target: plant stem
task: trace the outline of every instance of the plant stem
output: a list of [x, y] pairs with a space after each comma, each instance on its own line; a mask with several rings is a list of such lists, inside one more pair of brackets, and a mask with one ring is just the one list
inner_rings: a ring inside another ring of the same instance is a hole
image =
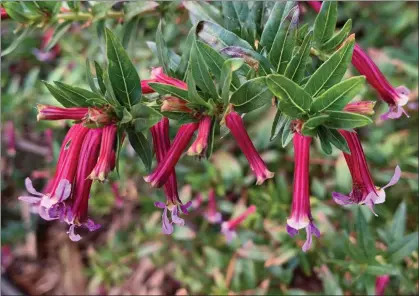
[[[94, 19], [94, 15], [90, 13], [82, 12], [71, 12], [69, 13], [60, 13], [56, 15], [56, 18], [60, 20], [67, 20], [82, 21], [86, 21]], [[111, 10], [107, 12], [105, 17], [102, 18], [111, 18], [116, 19], [120, 18], [124, 16], [124, 13], [122, 12]]]

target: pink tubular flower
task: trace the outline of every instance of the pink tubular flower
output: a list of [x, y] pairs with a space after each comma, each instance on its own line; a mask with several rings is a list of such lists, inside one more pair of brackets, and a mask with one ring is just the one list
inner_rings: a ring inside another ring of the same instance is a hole
[[247, 210], [237, 217], [230, 220], [222, 223], [221, 227], [221, 231], [224, 235], [226, 239], [227, 243], [229, 243], [237, 236], [236, 229], [248, 216], [256, 212], [256, 207], [255, 205], [251, 205]]
[[51, 190], [44, 194], [35, 190], [30, 179], [26, 178], [25, 183], [27, 191], [34, 196], [22, 196], [18, 199], [32, 204], [39, 205], [39, 212], [41, 217], [47, 220], [56, 219], [56, 217], [50, 216], [49, 211], [53, 206], [66, 200], [70, 196], [72, 188], [72, 184], [76, 171], [80, 150], [84, 139], [89, 129], [82, 126], [82, 124], [75, 124], [68, 132], [64, 140], [61, 148], [56, 171], [51, 186]]
[[154, 93], [155, 91], [148, 84], [154, 82], [158, 83], [171, 85], [182, 89], [187, 89], [187, 84], [179, 79], [173, 78], [164, 74], [163, 72], [163, 68], [162, 67], [159, 67], [152, 69], [151, 74], [152, 74], [152, 78], [151, 79], [143, 80], [141, 81], [142, 93], [145, 94]]
[[298, 233], [299, 229], [306, 228], [307, 238], [302, 249], [305, 253], [311, 246], [313, 233], [317, 238], [321, 234], [315, 225], [311, 214], [309, 188], [309, 162], [311, 137], [304, 136], [297, 132], [293, 136], [294, 154], [294, 172], [293, 195], [291, 215], [287, 220], [287, 231], [292, 238]]
[[85, 137], [80, 150], [80, 154], [72, 191], [71, 200], [66, 202], [64, 221], [68, 223], [70, 226], [68, 233], [71, 240], [76, 241], [80, 240], [81, 236], [75, 233], [75, 227], [83, 226], [92, 231], [96, 230], [101, 227], [88, 218], [88, 203], [92, 181], [88, 177], [93, 168], [94, 168], [98, 158], [102, 134], [102, 129], [90, 129]]
[[150, 175], [144, 177], [144, 180], [149, 183], [151, 183], [152, 187], [160, 187], [164, 185], [169, 178], [176, 164], [180, 158], [182, 153], [185, 149], [192, 137], [194, 133], [198, 127], [198, 123], [194, 123], [183, 124], [179, 129], [175, 138], [166, 155]]
[[376, 277], [375, 288], [375, 295], [380, 296], [384, 296], [384, 292], [390, 281], [390, 276], [388, 275], [381, 275], [383, 276], [378, 276]]
[[197, 209], [201, 206], [203, 202], [203, 198], [202, 193], [198, 192], [200, 193], [197, 193], [195, 197], [192, 201], [191, 206], [192, 209]]
[[16, 134], [14, 125], [13, 121], [8, 121], [5, 123], [4, 130], [4, 134], [6, 145], [7, 151], [7, 155], [11, 156], [15, 156], [16, 152]]
[[262, 159], [258, 153], [247, 133], [244, 126], [243, 121], [239, 114], [234, 111], [226, 115], [225, 119], [226, 125], [230, 130], [237, 143], [242, 151], [246, 157], [249, 163], [251, 169], [255, 175], [257, 180], [256, 184], [261, 185], [265, 180], [273, 177], [274, 173], [270, 172]]
[[200, 121], [197, 135], [196, 139], [192, 144], [189, 149], [188, 148], [187, 154], [191, 156], [197, 156], [202, 157], [205, 153], [207, 148], [209, 135], [211, 130], [212, 118], [209, 116], [204, 116]]
[[349, 112], [356, 113], [364, 115], [372, 115], [374, 114], [374, 110], [375, 102], [373, 101], [360, 101], [356, 102], [350, 103], [345, 106], [343, 110]]
[[[173, 231], [173, 223], [182, 226], [184, 225], [184, 220], [178, 216], [179, 210], [186, 214], [189, 213], [187, 209], [191, 206], [191, 202], [184, 205], [179, 198], [177, 185], [176, 174], [174, 166], [169, 173], [168, 181], [164, 184], [164, 190], [166, 197], [166, 203], [160, 202], [155, 203], [156, 207], [164, 209], [162, 217], [162, 229], [164, 234], [171, 234]], [[158, 165], [164, 161], [166, 156], [170, 150], [169, 125], [169, 120], [164, 117], [161, 121], [154, 125], [151, 130], [156, 157]], [[171, 218], [172, 222], [169, 221], [168, 214], [168, 209], [171, 213]]]
[[1, 20], [5, 20], [9, 18], [9, 16], [6, 10], [2, 7], [0, 7], [1, 19]]
[[221, 213], [217, 211], [216, 197], [214, 188], [209, 189], [208, 198], [208, 208], [205, 214], [205, 218], [207, 219], [209, 223], [214, 224], [221, 223], [222, 219], [222, 217]]
[[[391, 85], [383, 74], [372, 60], [358, 44], [355, 44], [352, 59], [352, 63], [361, 75], [365, 75], [368, 82], [380, 95], [383, 101], [387, 103], [389, 107], [389, 111], [381, 116], [383, 120], [400, 118], [403, 113], [408, 117], [409, 117], [405, 110], [402, 107], [407, 104], [410, 91], [404, 86], [400, 86], [395, 88]], [[319, 1], [309, 1], [308, 3], [316, 12], [320, 11], [322, 3]]]
[[406, 105], [408, 101], [408, 96], [410, 92], [406, 87], [402, 86], [395, 88], [393, 88], [382, 73], [377, 66], [358, 44], [356, 44], [353, 51], [352, 62], [355, 67], [361, 74], [366, 76], [366, 78], [370, 85], [374, 87], [381, 97], [389, 106], [389, 111], [381, 116], [382, 119], [398, 119], [403, 113], [408, 116], [402, 106]]
[[38, 121], [43, 120], [82, 120], [87, 116], [88, 112], [88, 108], [82, 107], [78, 107], [66, 108], [47, 105], [37, 104], [38, 113], [37, 118]]
[[396, 184], [400, 178], [401, 172], [399, 166], [396, 166], [395, 173], [388, 184], [381, 188], [376, 187], [373, 182], [368, 166], [364, 152], [357, 134], [356, 132], [351, 132], [343, 130], [338, 130], [347, 141], [351, 154], [343, 153], [351, 174], [353, 183], [352, 191], [350, 192], [348, 196], [334, 191], [332, 194], [334, 201], [340, 205], [346, 205], [355, 203], [367, 205], [376, 216], [373, 208], [375, 204], [383, 203], [385, 200], [385, 189], [388, 187]]
[[170, 96], [166, 98], [165, 98], [161, 107], [161, 112], [177, 112], [190, 113], [193, 111], [190, 109], [186, 106], [188, 102], [179, 98]]
[[106, 179], [108, 175], [111, 170], [115, 157], [114, 144], [116, 137], [117, 128], [116, 125], [108, 125], [103, 128], [103, 132], [102, 141], [100, 147], [99, 157], [96, 164], [88, 177], [92, 180], [98, 180], [102, 182]]

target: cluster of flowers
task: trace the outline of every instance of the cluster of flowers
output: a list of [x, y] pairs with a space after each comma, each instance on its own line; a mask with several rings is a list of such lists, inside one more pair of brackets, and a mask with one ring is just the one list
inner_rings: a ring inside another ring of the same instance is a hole
[[[111, 116], [106, 109], [88, 108], [83, 107], [65, 108], [43, 105], [38, 105], [38, 120], [75, 120], [76, 122], [68, 131], [62, 143], [56, 167], [55, 175], [45, 188], [43, 193], [36, 191], [30, 178], [26, 178], [25, 183], [27, 190], [32, 196], [20, 196], [19, 199], [34, 206], [40, 216], [46, 220], [59, 220], [70, 225], [68, 233], [71, 240], [76, 241], [80, 240], [81, 236], [75, 233], [75, 227], [84, 227], [93, 232], [101, 226], [88, 217], [88, 203], [92, 181], [97, 180], [103, 182], [115, 165], [115, 143], [117, 127]], [[96, 125], [96, 128], [89, 128], [84, 125]]]

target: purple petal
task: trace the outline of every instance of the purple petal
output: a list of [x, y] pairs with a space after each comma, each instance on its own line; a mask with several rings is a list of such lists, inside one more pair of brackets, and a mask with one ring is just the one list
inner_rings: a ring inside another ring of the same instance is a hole
[[382, 188], [383, 190], [387, 188], [396, 184], [399, 180], [401, 176], [401, 170], [399, 166], [397, 165], [395, 169], [395, 172], [389, 183], [383, 187]]
[[40, 197], [28, 196], [21, 196], [17, 198], [20, 199], [18, 200], [31, 204], [35, 204], [40, 203], [41, 198]]
[[376, 196], [376, 194], [372, 192], [370, 194], [369, 193], [365, 199], [364, 203], [371, 211], [375, 216], [379, 216], [375, 213], [374, 208], [375, 202], [374, 204], [374, 199]]
[[38, 209], [38, 213], [40, 217], [47, 221], [55, 220], [59, 218], [55, 216], [51, 216], [48, 209], [42, 206], [39, 206]]
[[286, 229], [287, 231], [290, 236], [293, 237], [298, 234], [298, 230], [288, 225], [287, 224]]
[[192, 201], [190, 201], [185, 204], [180, 206], [181, 211], [185, 214], [186, 214], [190, 213], [188, 212], [188, 208], [192, 206]]
[[58, 201], [56, 202], [61, 202], [65, 200], [70, 196], [71, 192], [71, 184], [68, 180], [64, 179], [61, 179], [59, 183], [57, 189], [55, 190], [54, 197], [58, 197]]
[[185, 222], [183, 218], [178, 217], [178, 208], [176, 207], [174, 207], [171, 213], [171, 218], [173, 223], [178, 224], [176, 225], [184, 226]]
[[396, 89], [396, 91], [399, 95], [403, 95], [408, 96], [411, 92], [407, 87], [403, 86], [399, 86], [397, 87], [396, 87], [395, 91]]
[[168, 235], [172, 233], [173, 233], [173, 227], [169, 220], [167, 216], [167, 208], [165, 208], [163, 212], [162, 219], [162, 227], [163, 233]]
[[155, 202], [154, 205], [155, 207], [163, 209], [166, 208], [166, 207], [165, 203], [161, 202]]
[[320, 237], [320, 232], [318, 228], [316, 227], [314, 223], [310, 223], [309, 227], [310, 227], [312, 232], [316, 237]]
[[89, 218], [85, 224], [84, 222], [84, 226], [90, 230], [88, 231], [95, 231], [99, 229], [100, 227], [101, 229], [101, 224], [96, 224], [93, 220]]
[[209, 223], [213, 224], [217, 224], [222, 222], [222, 216], [220, 212], [216, 212], [216, 213], [209, 215], [210, 214], [205, 214], [205, 216]]
[[316, 237], [319, 237], [320, 236], [320, 232], [314, 224], [314, 223], [311, 222], [306, 228], [306, 234], [307, 234], [306, 238], [306, 242], [304, 244], [302, 248], [303, 252], [305, 252], [311, 248], [312, 242], [312, 237], [313, 233]]
[[43, 196], [43, 194], [37, 191], [33, 186], [32, 182], [28, 176], [25, 180], [25, 186], [27, 191], [31, 194], [37, 196]]
[[81, 236], [75, 233], [75, 225], [73, 225], [75, 224], [71, 225], [67, 233], [69, 234], [69, 238], [73, 241], [75, 242], [81, 240], [82, 238]]
[[352, 204], [351, 197], [338, 192], [332, 192], [332, 196], [333, 198], [336, 203], [343, 206], [344, 205]]
[[228, 244], [229, 243], [237, 236], [237, 234], [234, 230], [230, 230], [228, 227], [228, 223], [226, 222], [224, 222], [221, 227], [221, 231], [225, 237]]
[[381, 119], [384, 120], [392, 119], [396, 119], [400, 117], [401, 117], [402, 113], [404, 113], [404, 109], [402, 107], [398, 106], [391, 106], [388, 112], [380, 116]]

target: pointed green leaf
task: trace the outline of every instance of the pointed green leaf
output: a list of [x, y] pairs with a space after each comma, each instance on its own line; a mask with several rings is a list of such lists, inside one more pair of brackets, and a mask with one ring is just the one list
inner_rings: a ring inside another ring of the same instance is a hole
[[376, 253], [376, 250], [374, 241], [368, 225], [366, 220], [360, 209], [361, 208], [358, 208], [357, 213], [356, 225], [357, 239], [357, 244], [359, 248], [363, 251], [365, 255], [369, 260], [373, 259]]
[[286, 115], [282, 113], [280, 109], [277, 109], [277, 110], [273, 123], [271, 130], [270, 142], [271, 141], [272, 141], [279, 136], [284, 127], [287, 122], [289, 123], [289, 117]]
[[151, 146], [146, 137], [141, 133], [136, 132], [134, 129], [127, 129], [128, 137], [130, 143], [142, 161], [147, 171], [151, 171], [152, 157], [152, 151]]
[[171, 85], [159, 83], [149, 83], [150, 87], [161, 95], [170, 95], [189, 101], [188, 96], [188, 91]]
[[104, 95], [106, 92], [106, 87], [104, 83], [103, 76], [103, 71], [100, 65], [95, 61], [94, 63], [95, 67], [96, 75], [99, 86], [102, 94]]
[[315, 98], [311, 106], [310, 111], [314, 113], [322, 112], [327, 110], [334, 111], [339, 111], [343, 109], [353, 98], [353, 97], [365, 81], [365, 76], [356, 76], [358, 77], [353, 77], [339, 83], [333, 86], [320, 95], [319, 97]]
[[261, 35], [260, 44], [265, 47], [268, 52], [270, 51], [279, 27], [283, 19], [287, 16], [289, 12], [295, 5], [295, 1], [277, 1], [272, 9], [268, 19]]
[[70, 100], [77, 106], [90, 106], [93, 104], [89, 104], [89, 100], [92, 99], [100, 99], [100, 96], [97, 94], [92, 92], [78, 87], [74, 87], [61, 82], [55, 81], [54, 82], [62, 92], [64, 92], [69, 99]]
[[115, 95], [113, 87], [109, 77], [109, 73], [108, 72], [104, 72], [102, 78], [103, 76], [103, 81], [106, 89], [105, 96], [105, 98], [109, 103], [110, 104], [114, 106], [121, 106], [120, 102], [117, 99], [116, 95]]
[[222, 17], [221, 13], [218, 8], [211, 4], [207, 3], [203, 1], [185, 1], [183, 4], [185, 8], [189, 11], [192, 20], [192, 18], [199, 20], [214, 22], [220, 24], [222, 23]]
[[118, 126], [118, 128], [116, 138], [116, 155], [115, 166], [115, 170], [118, 176], [119, 176], [119, 171], [120, 155], [123, 143], [125, 129]]
[[299, 15], [299, 11], [298, 6], [294, 6], [290, 11], [286, 17], [281, 23], [274, 40], [270, 51], [268, 55], [269, 59], [273, 65], [275, 70], [279, 74], [283, 74], [288, 64], [291, 60], [293, 50], [295, 45], [296, 39], [296, 30], [298, 22]]
[[170, 61], [169, 58], [168, 49], [164, 40], [162, 30], [162, 21], [160, 21], [156, 33], [156, 40], [157, 56], [160, 64], [163, 68], [164, 73], [168, 74], [166, 75], [170, 75], [172, 74], [171, 70], [169, 66]]
[[72, 24], [72, 21], [66, 21], [64, 22], [59, 24], [54, 31], [52, 37], [45, 47], [45, 51], [47, 52], [47, 51], [51, 50], [70, 28]]
[[190, 69], [187, 76], [188, 91], [187, 89], [188, 97], [188, 101], [194, 104], [208, 107], [208, 104], [198, 93], [196, 89], [196, 84], [193, 76], [191, 72], [192, 70]]
[[128, 49], [129, 43], [131, 39], [131, 38], [134, 34], [133, 33], [137, 27], [139, 22], [139, 18], [134, 18], [129, 21], [125, 21], [123, 27], [123, 33], [122, 40], [122, 44], [125, 49]]
[[320, 11], [316, 18], [314, 25], [314, 41], [320, 45], [329, 40], [332, 36], [335, 30], [337, 19], [337, 1], [324, 1]]
[[50, 84], [45, 81], [43, 81], [45, 85], [54, 97], [62, 106], [67, 108], [71, 107], [75, 107], [80, 106], [77, 102], [73, 101], [70, 96], [69, 96], [64, 92], [57, 87], [54, 86]]
[[326, 112], [329, 116], [328, 120], [323, 124], [327, 127], [337, 129], [349, 129], [361, 127], [372, 123], [371, 119], [363, 115], [355, 113], [340, 111], [328, 111]]
[[100, 92], [96, 86], [91, 72], [90, 61], [89, 59], [86, 59], [86, 76], [90, 87], [93, 92], [100, 94]]
[[330, 138], [330, 134], [328, 133], [328, 129], [322, 126], [321, 126], [317, 129], [317, 133], [319, 137], [322, 149], [327, 155], [330, 155], [332, 152], [332, 148]]
[[310, 60], [310, 53], [313, 34], [311, 30], [305, 37], [303, 42], [298, 51], [292, 58], [285, 71], [284, 75], [298, 84], [301, 82], [304, 77], [307, 62]]
[[269, 75], [266, 81], [267, 85], [274, 95], [280, 99], [280, 107], [283, 112], [291, 117], [295, 117], [299, 118], [303, 115], [306, 114], [310, 107], [312, 100], [311, 96], [307, 92], [294, 82], [288, 78], [282, 75], [274, 74], [276, 75]]
[[[221, 98], [225, 106], [229, 103], [230, 95], [229, 97], [230, 91], [230, 86], [232, 82], [233, 72], [237, 70], [243, 65], [244, 61], [243, 59], [233, 58], [225, 61], [222, 68], [220, 80]], [[238, 86], [239, 87], [240, 85], [240, 80]], [[236, 89], [234, 85], [232, 86]]]
[[302, 127], [302, 131], [303, 135], [310, 136], [315, 136], [317, 132], [316, 130], [318, 126], [319, 126], [323, 123], [328, 119], [329, 115], [318, 115], [320, 116], [312, 117], [304, 123]]
[[312, 96], [315, 97], [319, 94], [321, 90], [326, 89], [332, 86], [341, 81], [351, 61], [353, 48], [354, 48], [354, 39], [347, 43], [347, 44], [337, 51], [316, 70], [310, 78], [305, 86], [305, 90]]
[[31, 34], [35, 29], [35, 27], [33, 27], [27, 26], [18, 36], [14, 38], [13, 42], [6, 48], [3, 50], [2, 48], [0, 56], [2, 57], [7, 55], [14, 51], [22, 42], [26, 37], [27, 36]]
[[141, 16], [155, 10], [159, 5], [159, 3], [154, 1], [140, 1], [138, 2], [128, 2], [124, 3], [124, 21], [127, 22], [131, 20], [132, 18], [136, 17]]
[[231, 57], [243, 58], [246, 63], [255, 70], [262, 74], [260, 76], [265, 76], [271, 74], [273, 67], [269, 60], [260, 54], [255, 51], [235, 46], [229, 46], [222, 49], [221, 53], [225, 54]]
[[348, 36], [352, 28], [352, 21], [350, 18], [344, 25], [340, 31], [336, 34], [328, 41], [322, 45], [320, 49], [323, 51], [328, 52], [333, 50], [343, 43], [344, 41]]
[[398, 263], [406, 257], [411, 255], [413, 251], [417, 251], [419, 242], [418, 239], [418, 232], [414, 232], [396, 241], [389, 245], [389, 247], [387, 251], [387, 255], [389, 259], [389, 261], [395, 264]]
[[162, 119], [162, 115], [158, 112], [152, 108], [144, 104], [140, 103], [135, 105], [134, 105], [131, 110], [132, 119], [132, 123], [134, 126], [134, 128], [137, 133], [146, 131], [147, 130], [157, 123]]
[[[169, 60], [169, 67], [172, 72], [172, 73], [178, 68], [180, 61], [180, 56], [176, 54], [173, 50], [169, 49], [167, 49]], [[146, 42], [147, 45], [153, 53], [154, 55], [158, 56], [157, 46], [155, 42], [149, 41]]]
[[376, 264], [375, 265], [369, 264], [368, 265], [365, 271], [367, 274], [376, 276], [385, 275], [398, 275], [400, 274], [400, 270], [396, 267], [393, 265], [388, 264], [384, 265], [380, 265]]
[[27, 15], [25, 14], [24, 7], [18, 2], [13, 2], [9, 1], [11, 2], [3, 2], [2, 4], [7, 13], [8, 16], [14, 20], [15, 20], [22, 23], [26, 23], [29, 19]]
[[350, 150], [348, 145], [345, 139], [337, 130], [331, 129], [326, 129], [329, 136], [329, 139], [330, 143], [334, 145], [335, 147], [344, 152], [350, 154]]
[[283, 149], [284, 148], [285, 148], [293, 138], [294, 134], [291, 129], [291, 119], [292, 118], [288, 117], [286, 122], [285, 122], [283, 130], [281, 140]]
[[263, 106], [271, 101], [273, 97], [272, 93], [267, 86], [265, 77], [260, 77], [247, 81], [243, 84], [233, 93], [230, 99], [230, 103], [233, 104], [238, 112], [245, 113], [252, 111]]
[[142, 94], [139, 76], [128, 55], [117, 38], [108, 28], [105, 29], [106, 41], [106, 52], [108, 60], [108, 72], [110, 81], [115, 95], [119, 102], [125, 107], [129, 108], [139, 102]]
[[176, 76], [182, 80], [186, 79], [186, 74], [190, 59], [190, 53], [192, 46], [195, 43], [196, 37], [197, 24], [191, 28], [189, 32], [186, 40], [184, 49], [182, 53], [181, 59], [176, 70]]
[[407, 215], [407, 209], [405, 201], [401, 202], [394, 215], [392, 223], [390, 229], [390, 231], [392, 239], [396, 241], [402, 239], [405, 232], [406, 223]]

